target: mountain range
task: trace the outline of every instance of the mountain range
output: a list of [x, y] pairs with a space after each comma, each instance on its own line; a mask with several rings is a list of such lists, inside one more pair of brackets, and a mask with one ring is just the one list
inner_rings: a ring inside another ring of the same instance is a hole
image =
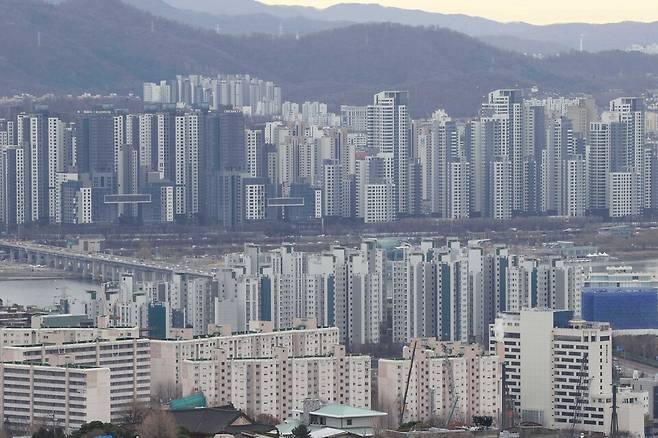
[[280, 83], [286, 100], [318, 100], [326, 102], [334, 108], [339, 104], [364, 104], [370, 102], [374, 93], [383, 89], [409, 89], [414, 113], [422, 116], [441, 106], [456, 116], [473, 114], [488, 90], [500, 87], [536, 85], [545, 90], [559, 92], [588, 92], [603, 97], [610, 93], [639, 93], [648, 88], [658, 88], [658, 57], [633, 52], [571, 53], [539, 59], [492, 47], [472, 37], [443, 28], [409, 26], [387, 23], [354, 24], [298, 36], [249, 35], [245, 36], [228, 35], [193, 27], [150, 14], [117, 0], [71, 0], [55, 5], [38, 0], [0, 0], [5, 12], [0, 18], [0, 96], [16, 93], [140, 92], [141, 82], [170, 78], [179, 73], [247, 73]]
[[[545, 25], [534, 25], [521, 22], [503, 23], [483, 18], [457, 14], [445, 14], [383, 6], [376, 4], [341, 3], [324, 9], [310, 7], [267, 5], [255, 0], [124, 0], [133, 6], [164, 17], [181, 20], [189, 24], [215, 28], [219, 25], [220, 30], [231, 33], [307, 33], [313, 29], [320, 30], [344, 26], [351, 23], [388, 22], [416, 26], [437, 26], [458, 31], [477, 38], [492, 45], [526, 53], [552, 54], [582, 48], [588, 51], [623, 50], [633, 45], [646, 45], [658, 43], [658, 22], [649, 23], [625, 22], [602, 24], [573, 23]], [[177, 19], [171, 8], [179, 10]], [[240, 25], [231, 26], [232, 22]]]
[[[376, 4], [341, 3], [324, 9], [296, 6], [267, 5], [257, 0], [122, 0], [130, 5], [160, 17], [175, 20], [188, 25], [215, 30], [221, 33], [238, 35], [261, 34], [281, 35], [286, 34], [299, 35], [347, 26], [358, 23], [381, 23], [388, 22], [416, 26], [438, 26], [467, 34], [496, 47], [534, 55], [548, 55], [582, 49], [594, 52], [608, 50], [625, 50], [634, 45], [645, 46], [658, 43], [658, 23], [623, 22], [603, 24], [573, 23], [544, 25], [537, 25], [521, 22], [504, 23], [479, 17], [456, 14], [444, 14], [424, 11], [383, 6]], [[44, 0], [56, 4], [68, 0]]]

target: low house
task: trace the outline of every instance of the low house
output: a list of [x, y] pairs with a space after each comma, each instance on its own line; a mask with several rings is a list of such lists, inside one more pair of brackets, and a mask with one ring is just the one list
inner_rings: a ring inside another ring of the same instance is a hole
[[311, 430], [318, 428], [330, 428], [343, 430], [352, 434], [364, 437], [373, 436], [378, 420], [388, 415], [386, 413], [363, 408], [357, 408], [345, 405], [337, 404], [327, 404], [317, 409], [309, 412], [309, 426]]
[[386, 413], [363, 408], [359, 408], [333, 403], [325, 403], [321, 401], [308, 399], [304, 403], [304, 410], [292, 411], [295, 417], [277, 426], [280, 436], [292, 436], [292, 429], [302, 423], [307, 425], [313, 438], [323, 438], [348, 436], [367, 437], [372, 437], [381, 419], [387, 415]]

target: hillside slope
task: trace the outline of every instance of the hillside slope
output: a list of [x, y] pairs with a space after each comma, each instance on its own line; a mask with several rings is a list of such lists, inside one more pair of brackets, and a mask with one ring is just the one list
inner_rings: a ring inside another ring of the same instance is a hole
[[658, 86], [658, 58], [634, 53], [610, 52], [595, 54], [573, 53], [541, 61], [491, 47], [468, 36], [444, 29], [412, 27], [388, 24], [363, 24], [306, 35], [299, 38], [263, 36], [235, 37], [197, 29], [150, 15], [116, 0], [72, 0], [56, 6], [36, 0], [0, 0], [5, 12], [0, 18], [0, 94], [97, 91], [106, 92], [139, 92], [141, 82], [173, 77], [176, 73], [249, 73], [282, 84], [285, 100], [320, 99], [330, 104], [370, 102], [372, 93], [385, 88], [409, 89], [415, 114], [427, 114], [439, 106], [457, 115], [472, 115], [488, 90], [498, 87], [538, 85], [543, 88], [561, 92], [582, 91], [605, 94], [610, 88], [632, 93]]
[[[622, 50], [634, 44], [646, 45], [658, 42], [658, 22], [627, 22], [599, 24], [575, 23], [537, 25], [521, 22], [504, 23], [480, 17], [457, 14], [446, 14], [410, 9], [383, 6], [375, 3], [364, 4], [345, 2], [324, 9], [294, 6], [267, 5], [255, 0], [165, 0], [166, 2], [179, 8], [217, 14], [239, 15], [256, 13], [267, 14], [278, 17], [302, 17], [318, 21], [367, 23], [378, 22], [390, 22], [414, 26], [438, 26], [448, 28], [487, 41], [489, 36], [516, 38], [513, 47], [519, 47], [525, 51], [532, 51], [540, 42], [551, 51], [564, 47], [575, 50], [579, 49], [581, 36], [583, 37], [584, 47], [587, 51]], [[494, 46], [500, 41], [497, 39], [489, 39]]]

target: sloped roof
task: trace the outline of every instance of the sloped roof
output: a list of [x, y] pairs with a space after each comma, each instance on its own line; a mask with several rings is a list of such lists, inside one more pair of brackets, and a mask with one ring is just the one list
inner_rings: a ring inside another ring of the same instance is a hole
[[219, 433], [232, 434], [238, 434], [244, 432], [269, 432], [273, 427], [256, 423], [244, 413], [230, 406], [225, 407], [213, 408], [200, 408], [172, 411], [171, 412], [178, 426], [183, 428], [192, 433], [210, 435], [214, 435]]

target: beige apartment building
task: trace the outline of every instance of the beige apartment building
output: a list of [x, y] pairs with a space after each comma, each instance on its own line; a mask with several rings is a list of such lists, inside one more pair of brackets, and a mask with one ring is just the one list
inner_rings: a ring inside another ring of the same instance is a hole
[[151, 352], [152, 392], [155, 398], [166, 398], [179, 395], [182, 389], [181, 384], [180, 367], [184, 360], [205, 360], [214, 359], [216, 350], [222, 350], [228, 358], [244, 359], [273, 357], [277, 349], [284, 349], [291, 357], [322, 356], [333, 354], [335, 346], [339, 344], [339, 332], [336, 327], [330, 328], [321, 328], [279, 331], [268, 331], [253, 333], [199, 337], [191, 339], [169, 340], [151, 340]]
[[135, 338], [139, 338], [139, 329], [136, 327], [128, 327], [126, 328], [0, 328], [0, 348], [7, 346], [15, 346], [45, 344], [58, 344], [82, 342], [87, 342], [99, 339], [108, 340]]
[[3, 420], [6, 428], [12, 432], [19, 434], [27, 432], [33, 427], [42, 425], [62, 427], [66, 433], [79, 429], [82, 424], [93, 421], [111, 422], [110, 402], [111, 398], [111, 373], [109, 368], [103, 367], [52, 366], [45, 364], [11, 363], [0, 363], [0, 387], [2, 391], [0, 399], [0, 416]]
[[59, 367], [73, 366], [82, 367], [99, 367], [109, 369], [110, 389], [110, 398], [109, 405], [111, 421], [118, 421], [129, 411], [137, 405], [150, 403], [151, 385], [150, 352], [150, 339], [118, 339], [116, 340], [97, 340], [85, 342], [14, 346], [4, 346], [1, 351], [3, 362], [37, 362]]
[[[447, 421], [452, 414], [451, 420], [469, 423], [475, 415], [490, 416], [497, 420], [501, 407], [501, 366], [498, 356], [487, 353], [477, 345], [466, 345], [458, 342], [454, 343], [440, 342], [433, 338], [412, 340], [410, 345], [403, 348], [403, 359], [380, 359], [378, 363], [378, 409], [389, 413], [388, 420], [391, 426], [397, 426], [400, 421], [400, 414], [409, 375], [412, 366], [403, 421], [428, 421], [432, 419]], [[413, 365], [411, 359], [415, 342], [416, 348]]]
[[181, 383], [183, 396], [202, 391], [211, 407], [230, 403], [251, 415], [267, 414], [281, 420], [288, 418], [294, 410], [303, 409], [303, 401], [310, 398], [362, 408], [369, 408], [371, 399], [370, 356], [346, 356], [344, 346], [334, 345], [331, 354], [314, 356], [294, 357], [286, 348], [276, 347], [270, 357], [233, 358], [223, 349], [215, 350], [213, 359], [183, 360], [181, 368]]

